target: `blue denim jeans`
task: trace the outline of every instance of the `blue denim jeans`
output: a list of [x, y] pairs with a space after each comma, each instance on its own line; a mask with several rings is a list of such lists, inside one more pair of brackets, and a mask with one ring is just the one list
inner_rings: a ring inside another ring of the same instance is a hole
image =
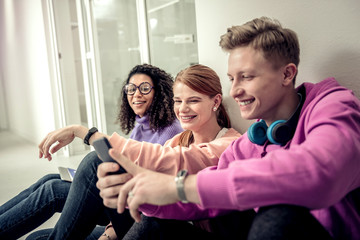
[[45, 176], [28, 188], [4, 204], [0, 208], [0, 239], [16, 239], [24, 235], [39, 226], [51, 217], [56, 212], [61, 212], [68, 194], [71, 184], [68, 182], [61, 181], [59, 174], [50, 174]]
[[[83, 233], [82, 237], [89, 235], [95, 226], [93, 223], [98, 223], [104, 225], [108, 224], [109, 220], [104, 213], [104, 209], [97, 211], [93, 208], [92, 204], [102, 206], [102, 200], [96, 187], [97, 177], [96, 178], [97, 167], [101, 162], [95, 152], [90, 152], [83, 159], [77, 170], [73, 183], [66, 182], [61, 180], [59, 174], [48, 174], [27, 189], [23, 191], [0, 207], [0, 239], [16, 239], [28, 233], [49, 219], [56, 212], [62, 212], [61, 216], [54, 230], [45, 232], [47, 236], [55, 234], [57, 239], [67, 239], [62, 234], [71, 236], [71, 229], [78, 228], [78, 224], [67, 227], [75, 221], [83, 221], [85, 228], [77, 229]], [[97, 227], [91, 235], [95, 240], [100, 236], [105, 227]], [[89, 225], [88, 221], [92, 216], [94, 220]], [[66, 202], [67, 204], [66, 211], [64, 208]], [[89, 204], [81, 204], [86, 202]], [[39, 231], [43, 235], [44, 232]]]
[[64, 206], [60, 217], [54, 228], [37, 231], [29, 235], [27, 239], [79, 239], [96, 239], [104, 232], [104, 227], [100, 228], [95, 226], [99, 225], [103, 226], [107, 225], [110, 221], [106, 213], [102, 198], [100, 197], [98, 188], [96, 187], [97, 179], [97, 167], [102, 162], [97, 156], [96, 152], [91, 152], [83, 159], [78, 168], [72, 183]]

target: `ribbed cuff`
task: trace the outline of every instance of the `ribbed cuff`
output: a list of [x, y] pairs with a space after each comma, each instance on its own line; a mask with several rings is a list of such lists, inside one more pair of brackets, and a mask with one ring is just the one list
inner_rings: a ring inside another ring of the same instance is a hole
[[228, 181], [228, 175], [229, 173], [224, 170], [209, 170], [207, 171], [202, 171], [198, 173], [197, 180], [198, 192], [200, 197], [201, 205], [205, 208], [219, 208], [224, 209], [228, 208], [231, 209], [235, 202], [231, 200], [232, 197], [231, 192], [234, 191]]

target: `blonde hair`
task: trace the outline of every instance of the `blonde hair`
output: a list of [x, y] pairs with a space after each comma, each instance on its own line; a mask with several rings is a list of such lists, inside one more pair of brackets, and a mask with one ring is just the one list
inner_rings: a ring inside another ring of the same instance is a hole
[[[260, 50], [263, 54], [264, 58], [273, 63], [274, 68], [278, 68], [292, 62], [298, 67], [300, 60], [300, 53], [299, 42], [296, 33], [289, 29], [282, 27], [279, 21], [265, 17], [257, 18], [242, 25], [238, 26], [233, 26], [227, 29], [227, 33], [221, 36], [219, 44], [222, 49], [226, 51], [229, 51], [238, 47], [250, 46], [256, 50]], [[295, 75], [293, 82], [295, 85]]]

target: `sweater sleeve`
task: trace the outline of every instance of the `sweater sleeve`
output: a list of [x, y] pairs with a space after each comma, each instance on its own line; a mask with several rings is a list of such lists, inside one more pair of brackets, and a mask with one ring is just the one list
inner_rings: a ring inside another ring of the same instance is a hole
[[197, 178], [198, 189], [202, 206], [206, 208], [224, 208], [241, 210], [275, 204], [291, 204], [303, 206], [313, 209], [326, 208], [340, 201], [346, 194], [360, 186], [360, 119], [359, 102], [352, 97], [339, 91], [334, 93], [331, 97], [324, 97], [321, 102], [308, 107], [300, 119], [293, 139], [289, 149], [280, 148], [270, 152], [263, 158], [254, 157], [244, 160], [238, 158], [239, 146], [237, 141], [228, 152], [222, 156], [220, 163], [223, 159], [230, 159], [229, 164], [221, 169], [212, 169], [212, 171], [201, 171]]
[[198, 145], [193, 144], [188, 147], [181, 147], [178, 145], [179, 139], [179, 134], [169, 140], [162, 146], [159, 144], [153, 144], [145, 142], [140, 142], [133, 140], [124, 138], [115, 133], [110, 138], [110, 142], [113, 147], [119, 149], [124, 156], [130, 159], [137, 164], [145, 168], [164, 173], [174, 175], [181, 169], [187, 169], [189, 173], [193, 174], [196, 173], [202, 169], [209, 166], [217, 165], [219, 157], [225, 149], [231, 142], [240, 137], [240, 135], [235, 129], [229, 129], [225, 135], [208, 143], [196, 144]]

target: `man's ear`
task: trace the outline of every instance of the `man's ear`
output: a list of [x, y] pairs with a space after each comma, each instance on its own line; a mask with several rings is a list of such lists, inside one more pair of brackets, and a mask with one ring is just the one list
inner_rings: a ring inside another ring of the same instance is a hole
[[297, 72], [297, 68], [295, 64], [291, 63], [290, 63], [285, 66], [284, 65], [283, 72], [284, 76], [283, 83], [284, 85], [288, 85], [293, 83], [293, 79], [295, 78]]

